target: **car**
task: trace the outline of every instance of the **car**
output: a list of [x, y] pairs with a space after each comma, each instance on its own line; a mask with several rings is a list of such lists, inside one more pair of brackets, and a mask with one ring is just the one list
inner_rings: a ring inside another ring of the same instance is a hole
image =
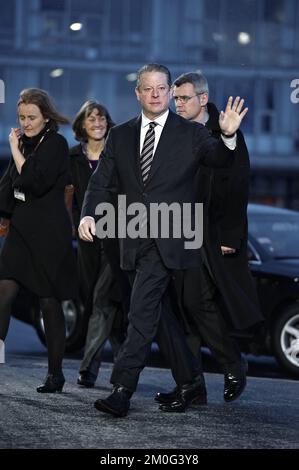
[[285, 371], [299, 377], [299, 212], [274, 207], [255, 204], [250, 204], [248, 208], [249, 235], [248, 244], [248, 257], [250, 269], [255, 280], [261, 308], [266, 320], [266, 327], [267, 331], [265, 341], [258, 352], [272, 354]]
[[[263, 343], [257, 347], [257, 344], [241, 340], [241, 346], [244, 352], [250, 352], [256, 354], [269, 354], [274, 356], [285, 371], [295, 376], [299, 376], [299, 212], [257, 204], [249, 204], [248, 209], [249, 232], [248, 245], [248, 258], [249, 266], [255, 282], [262, 310], [266, 320], [266, 334]], [[62, 304], [66, 320], [67, 342], [66, 340], [66, 352], [74, 352], [82, 348], [85, 340], [87, 324], [82, 303], [78, 301], [66, 300]], [[14, 316], [34, 326], [41, 341], [45, 345], [45, 339], [42, 315], [37, 298], [22, 289], [13, 308]], [[74, 248], [76, 251], [76, 245], [74, 241]]]

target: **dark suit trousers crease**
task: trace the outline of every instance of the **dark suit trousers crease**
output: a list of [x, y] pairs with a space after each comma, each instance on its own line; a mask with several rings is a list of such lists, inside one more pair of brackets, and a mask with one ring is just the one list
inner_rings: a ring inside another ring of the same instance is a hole
[[101, 250], [101, 266], [98, 278], [93, 292], [92, 313], [89, 319], [84, 354], [80, 367], [80, 372], [89, 371], [97, 376], [101, 363], [101, 357], [106, 342], [109, 338], [111, 344], [114, 357], [116, 356], [124, 339], [124, 331], [120, 328], [115, 328], [114, 323], [117, 316], [119, 320], [118, 322], [120, 325], [123, 314], [120, 302], [113, 301], [110, 297], [111, 290], [115, 282], [113, 273], [111, 267], [103, 250]]
[[[175, 335], [176, 353], [171, 359], [170, 364], [176, 381], [181, 384], [192, 382], [198, 373], [197, 369], [193, 369], [193, 356], [187, 345], [184, 335], [175, 317], [169, 309], [167, 299], [164, 295], [170, 282], [171, 272], [164, 266], [154, 240], [140, 240], [140, 246], [136, 262], [136, 272], [132, 289], [127, 336], [116, 359], [110, 382], [114, 384], [121, 384], [132, 391], [136, 390], [140, 373], [145, 365], [151, 349], [151, 344], [157, 334], [161, 337], [161, 331], [159, 326], [160, 318], [164, 318], [168, 335]], [[176, 361], [181, 361], [184, 365], [181, 372], [182, 376], [178, 376], [174, 370]]]
[[230, 335], [228, 327], [219, 306], [219, 294], [208, 268], [205, 263], [199, 268], [186, 270], [184, 274], [183, 301], [183, 305], [188, 319], [193, 326], [192, 331], [187, 337], [189, 346], [192, 350], [193, 354], [200, 355], [201, 339], [208, 346], [212, 354], [220, 365], [225, 369], [230, 364], [239, 362], [241, 358], [240, 352], [237, 343]]

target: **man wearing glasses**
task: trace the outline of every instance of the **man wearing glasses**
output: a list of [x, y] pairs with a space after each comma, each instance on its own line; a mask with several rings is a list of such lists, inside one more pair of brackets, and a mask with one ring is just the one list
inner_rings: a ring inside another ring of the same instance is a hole
[[[169, 110], [171, 95], [171, 78], [169, 70], [164, 65], [148, 64], [140, 69], [137, 77], [136, 96], [143, 110], [139, 117], [111, 129], [103, 152], [97, 168], [91, 177], [84, 201], [79, 230], [80, 238], [91, 243], [96, 233], [95, 210], [100, 202], [109, 202], [115, 194], [126, 195], [127, 205], [138, 202], [149, 208], [151, 204], [194, 203], [193, 178], [199, 164], [220, 167], [231, 164], [237, 139], [235, 133], [247, 111], [243, 108], [244, 100], [229, 98], [225, 111], [220, 115], [221, 139], [215, 140], [204, 126], [186, 120]], [[128, 272], [132, 282], [132, 290], [127, 337], [116, 359], [110, 381], [113, 385], [113, 391], [107, 398], [97, 400], [95, 406], [99, 411], [119, 417], [127, 415], [130, 405], [130, 399], [136, 389], [140, 373], [144, 367], [153, 339], [160, 334], [159, 322], [162, 315], [164, 320], [161, 334], [175, 338], [175, 353], [170, 359], [170, 366], [179, 391], [174, 402], [159, 405], [162, 411], [182, 412], [198, 397], [203, 385], [202, 371], [191, 352], [176, 320], [170, 309], [166, 293], [174, 270], [200, 266], [201, 260], [199, 249], [185, 249], [185, 236], [177, 237], [133, 238], [128, 236], [120, 240], [121, 267]]]
[[[236, 156], [230, 168], [212, 169], [205, 167], [200, 168], [195, 179], [196, 200], [204, 203], [204, 240], [201, 252], [203, 262], [202, 266], [175, 273], [175, 287], [180, 315], [183, 320], [189, 346], [201, 362], [200, 346], [202, 338], [220, 365], [224, 375], [224, 400], [229, 402], [239, 397], [246, 385], [246, 362], [242, 357], [236, 342], [231, 335], [232, 330], [244, 330], [253, 327], [262, 321], [257, 296], [249, 270], [247, 256], [247, 211], [250, 165], [247, 148], [242, 133], [238, 130], [238, 144], [235, 152]], [[208, 83], [203, 73], [190, 73], [182, 74], [174, 81], [173, 96], [177, 113], [188, 120], [203, 124], [215, 138], [219, 138], [221, 133], [219, 122], [219, 113], [214, 104], [209, 102], [209, 92]], [[162, 404], [173, 400], [176, 390], [170, 393], [158, 393], [155, 399]], [[167, 355], [171, 355], [175, 345], [168, 344]]]

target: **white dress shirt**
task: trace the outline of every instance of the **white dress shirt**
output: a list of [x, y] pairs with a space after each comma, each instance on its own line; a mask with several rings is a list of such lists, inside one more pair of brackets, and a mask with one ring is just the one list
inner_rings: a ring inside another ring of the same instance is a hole
[[[153, 120], [151, 120], [145, 116], [142, 111], [142, 116], [140, 136], [140, 154], [141, 154], [146, 134], [149, 128], [149, 123], [154, 122], [157, 124], [154, 129], [155, 134], [155, 138], [153, 154], [154, 155], [165, 124], [169, 113], [168, 109], [164, 114]], [[232, 137], [228, 138], [222, 135], [221, 133], [221, 137], [225, 145], [231, 150], [235, 150], [236, 146], [237, 139], [236, 134]], [[206, 118], [203, 124], [205, 125], [209, 117], [208, 113], [206, 113]]]
[[[141, 125], [140, 136], [140, 154], [141, 154], [146, 134], [149, 128], [149, 123], [154, 122], [157, 124], [154, 129], [155, 134], [155, 138], [153, 154], [154, 155], [160, 138], [165, 124], [169, 114], [169, 108], [167, 111], [157, 118], [153, 120], [151, 120], [145, 116], [143, 112], [142, 113]], [[221, 133], [221, 137], [224, 143], [230, 150], [234, 150], [236, 147], [236, 139], [237, 141], [236, 135], [230, 138], [226, 138]], [[90, 216], [86, 216], [80, 221], [80, 225], [89, 218], [94, 220], [94, 218]]]
[[151, 120], [145, 116], [143, 112], [142, 113], [141, 127], [140, 136], [140, 154], [141, 154], [145, 137], [146, 134], [149, 128], [149, 124], [150, 122], [154, 122], [157, 124], [154, 129], [155, 134], [155, 138], [153, 154], [154, 155], [165, 124], [168, 116], [169, 114], [169, 109], [167, 109], [167, 111], [157, 118], [153, 120]]

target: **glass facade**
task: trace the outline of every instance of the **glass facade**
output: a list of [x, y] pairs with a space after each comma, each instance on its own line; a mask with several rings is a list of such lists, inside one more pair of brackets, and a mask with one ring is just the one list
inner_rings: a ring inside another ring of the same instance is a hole
[[[107, 106], [115, 122], [121, 122], [134, 116], [140, 110], [134, 94], [134, 72], [146, 62], [161, 62], [169, 67], [174, 78], [182, 72], [202, 69], [210, 82], [210, 98], [220, 109], [229, 95], [243, 95], [250, 109], [243, 126], [252, 161], [252, 199], [299, 208], [299, 105], [291, 102], [291, 81], [299, 76], [299, 2], [295, 0], [56, 0], [12, 0], [1, 5], [0, 26], [0, 78], [5, 84], [5, 103], [0, 105], [0, 163], [2, 168], [10, 154], [7, 139], [10, 128], [16, 125], [15, 105], [20, 90], [33, 85], [48, 90], [63, 113], [72, 118], [86, 99], [95, 98]], [[65, 127], [63, 131], [71, 145], [73, 141], [71, 129]], [[74, 23], [81, 23], [81, 29], [73, 30], [69, 27]]]

